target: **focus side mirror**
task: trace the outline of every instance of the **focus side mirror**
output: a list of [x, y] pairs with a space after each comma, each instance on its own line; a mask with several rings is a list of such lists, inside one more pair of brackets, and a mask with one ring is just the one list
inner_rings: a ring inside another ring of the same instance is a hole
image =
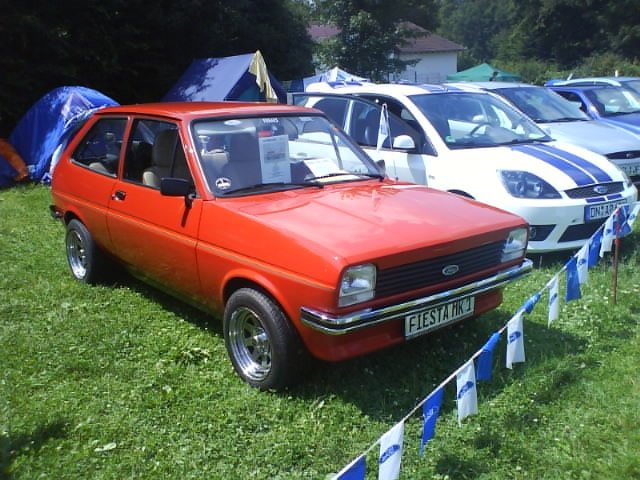
[[393, 139], [393, 148], [403, 150], [415, 150], [416, 146], [414, 141], [412, 137], [408, 135], [399, 135]]

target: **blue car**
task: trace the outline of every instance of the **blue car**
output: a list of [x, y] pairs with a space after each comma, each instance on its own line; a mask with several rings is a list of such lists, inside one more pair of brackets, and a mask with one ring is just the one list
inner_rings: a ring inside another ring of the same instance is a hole
[[640, 135], [640, 95], [627, 88], [610, 85], [559, 85], [554, 82], [547, 82], [546, 86], [575, 104], [592, 118], [624, 128]]
[[640, 77], [616, 76], [605, 76], [603, 77], [593, 77], [575, 78], [568, 80], [552, 80], [553, 84], [556, 85], [569, 86], [567, 85], [580, 86], [605, 85], [612, 85], [620, 87], [624, 87], [634, 91], [640, 95]]

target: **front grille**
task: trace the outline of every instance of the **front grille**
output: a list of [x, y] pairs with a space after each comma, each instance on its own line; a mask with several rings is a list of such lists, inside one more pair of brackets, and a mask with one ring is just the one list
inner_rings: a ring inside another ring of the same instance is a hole
[[[499, 241], [453, 254], [382, 270], [378, 271], [376, 286], [376, 298], [381, 298], [392, 295], [436, 285], [442, 282], [473, 274], [499, 265], [505, 241]], [[442, 273], [443, 267], [457, 265], [459, 269], [454, 276], [446, 276]]]
[[632, 151], [628, 151], [616, 152], [605, 155], [610, 160], [627, 160], [636, 158], [640, 157], [640, 150], [636, 150]]
[[[623, 182], [611, 182], [607, 183], [603, 183], [580, 187], [574, 189], [566, 190], [565, 193], [571, 198], [577, 199], [594, 197], [599, 196], [622, 192], [624, 190], [624, 186]], [[593, 190], [597, 187], [606, 187], [606, 191], [600, 193]]]
[[597, 222], [593, 222], [582, 224], [569, 226], [563, 233], [558, 241], [562, 243], [563, 242], [569, 242], [579, 240], [585, 240], [591, 237], [598, 229], [604, 221], [600, 222], [596, 221]]

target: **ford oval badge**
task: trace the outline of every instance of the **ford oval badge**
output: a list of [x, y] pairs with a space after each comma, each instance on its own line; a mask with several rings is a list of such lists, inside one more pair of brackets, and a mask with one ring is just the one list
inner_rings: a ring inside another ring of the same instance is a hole
[[446, 276], [451, 276], [455, 274], [459, 271], [459, 266], [454, 264], [450, 265], [446, 265], [442, 270], [442, 274]]
[[599, 194], [605, 194], [608, 192], [608, 188], [606, 186], [602, 185], [599, 185], [594, 187], [594, 191]]

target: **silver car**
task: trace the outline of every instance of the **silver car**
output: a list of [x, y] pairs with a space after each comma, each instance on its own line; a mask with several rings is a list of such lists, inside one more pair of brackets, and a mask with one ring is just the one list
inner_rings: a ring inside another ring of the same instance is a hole
[[627, 174], [637, 186], [640, 185], [640, 136], [626, 130], [590, 118], [575, 105], [551, 90], [544, 87], [518, 83], [494, 82], [475, 82], [467, 84], [455, 84], [459, 87], [478, 88], [493, 92], [506, 99], [532, 119], [552, 137], [563, 142], [575, 144], [605, 156]]

